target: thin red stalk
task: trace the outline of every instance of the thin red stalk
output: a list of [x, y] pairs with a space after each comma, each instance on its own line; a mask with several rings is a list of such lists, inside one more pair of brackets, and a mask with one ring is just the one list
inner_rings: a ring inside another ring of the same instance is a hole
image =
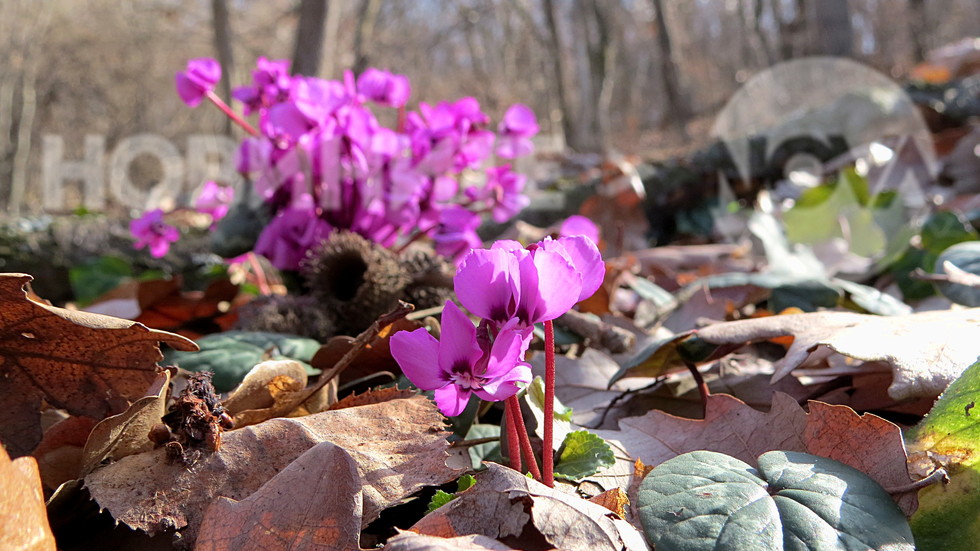
[[254, 136], [258, 136], [259, 132], [246, 121], [241, 116], [235, 112], [218, 96], [214, 92], [209, 90], [207, 94], [208, 99], [222, 111], [227, 116], [247, 132]]
[[514, 408], [509, 399], [505, 404], [507, 439], [507, 451], [510, 461], [511, 468], [519, 472], [522, 472], [521, 456], [518, 430], [517, 425], [518, 423], [514, 414]]
[[264, 296], [268, 296], [272, 294], [272, 290], [268, 283], [261, 265], [254, 252], [250, 251], [247, 255], [247, 259], [255, 274], [260, 293]]
[[515, 423], [519, 436], [520, 446], [528, 465], [528, 469], [536, 480], [541, 481], [542, 475], [533, 452], [530, 440], [520, 407], [520, 403], [516, 395], [507, 398], [508, 407], [515, 413], [514, 418]]
[[706, 415], [708, 398], [710, 395], [710, 391], [700, 372], [695, 364], [687, 362], [684, 363], [691, 373], [696, 383]]
[[413, 243], [417, 241], [428, 234], [432, 230], [437, 226], [434, 225], [425, 230], [419, 230], [413, 235], [402, 245], [394, 252], [397, 254], [401, 254]]
[[545, 336], [545, 374], [544, 385], [545, 389], [544, 404], [544, 416], [542, 462], [542, 482], [549, 487], [554, 487], [554, 452], [553, 448], [555, 384], [555, 342], [553, 322], [549, 320], [544, 322]]

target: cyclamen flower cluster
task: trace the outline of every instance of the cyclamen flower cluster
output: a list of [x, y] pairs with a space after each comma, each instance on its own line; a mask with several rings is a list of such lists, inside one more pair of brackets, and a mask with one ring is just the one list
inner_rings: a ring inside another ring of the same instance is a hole
[[482, 318], [476, 328], [454, 303], [447, 302], [443, 313], [441, 340], [437, 340], [424, 329], [397, 333], [391, 337], [391, 352], [407, 377], [420, 389], [433, 390], [436, 404], [449, 417], [461, 414], [472, 393], [488, 401], [502, 401], [514, 395], [531, 380], [530, 366], [523, 359], [531, 340], [534, 324], [555, 319], [595, 292], [602, 283], [605, 270], [599, 251], [591, 238], [577, 235], [554, 240], [548, 239], [525, 248], [515, 241], [498, 241], [489, 249], [474, 249], [463, 258], [453, 282], [460, 302], [472, 313]]
[[[274, 216], [258, 238], [254, 251], [267, 257], [279, 269], [297, 269], [306, 252], [336, 229], [348, 229], [387, 247], [420, 233], [432, 236], [440, 255], [458, 256], [481, 243], [475, 232], [482, 212], [491, 212], [498, 222], [511, 218], [529, 202], [523, 192], [527, 180], [507, 164], [483, 169], [494, 152], [501, 159], [513, 159], [534, 152], [530, 140], [539, 130], [533, 111], [523, 105], [512, 105], [494, 133], [489, 120], [474, 97], [431, 105], [421, 102], [416, 113], [404, 110], [411, 91], [408, 77], [370, 68], [356, 78], [348, 71], [341, 82], [289, 74], [289, 62], [258, 59], [252, 85], [236, 89], [232, 96], [243, 104], [245, 115], [258, 114], [258, 131], [240, 145], [236, 169], [252, 181]], [[176, 77], [179, 94], [191, 106], [206, 97], [214, 99], [212, 89], [220, 77], [220, 67], [212, 59], [195, 59]], [[399, 109], [397, 129], [383, 127], [367, 104]], [[461, 175], [466, 171], [485, 171], [487, 185], [460, 190]]]
[[[133, 246], [137, 249], [149, 248], [151, 256], [158, 258], [165, 256], [169, 250], [171, 244], [179, 240], [180, 234], [176, 227], [166, 224], [164, 220], [164, 213], [162, 209], [154, 209], [146, 212], [140, 217], [130, 222], [130, 233], [137, 239]], [[211, 181], [207, 181], [203, 186], [195, 201], [194, 210], [207, 215], [211, 216], [212, 226], [226, 215], [234, 198], [234, 188]]]

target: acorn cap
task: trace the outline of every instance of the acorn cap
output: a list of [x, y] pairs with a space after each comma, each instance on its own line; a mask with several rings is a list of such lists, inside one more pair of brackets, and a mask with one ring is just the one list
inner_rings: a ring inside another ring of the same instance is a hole
[[401, 261], [403, 266], [411, 279], [404, 292], [403, 300], [412, 303], [419, 310], [443, 305], [446, 301], [454, 299], [452, 274], [454, 270], [450, 262], [430, 251], [424, 250], [415, 250], [403, 257]]
[[311, 294], [336, 317], [338, 330], [355, 336], [372, 324], [379, 316], [392, 310], [397, 304], [410, 280], [409, 275], [393, 253], [355, 233], [344, 231], [335, 231], [329, 238], [311, 250], [301, 266], [301, 271]]

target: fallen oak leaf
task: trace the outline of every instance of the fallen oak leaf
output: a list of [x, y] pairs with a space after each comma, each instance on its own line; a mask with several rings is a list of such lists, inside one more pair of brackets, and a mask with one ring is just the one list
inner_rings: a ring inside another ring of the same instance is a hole
[[323, 412], [299, 418], [278, 418], [223, 434], [220, 450], [199, 459], [192, 472], [180, 465], [167, 464], [163, 449], [124, 458], [89, 474], [84, 480], [94, 499], [118, 521], [153, 534], [171, 527], [179, 529], [187, 546], [193, 545], [208, 505], [220, 496], [240, 500], [249, 496], [304, 452], [320, 442], [329, 441], [346, 450], [355, 460], [364, 482], [364, 506], [362, 525], [372, 522], [383, 509], [427, 485], [440, 485], [459, 477], [459, 472], [446, 466], [448, 443], [443, 418], [432, 402], [420, 395], [372, 405]]
[[34, 302], [25, 295], [24, 286], [34, 278], [25, 274], [0, 274], [0, 375], [5, 380], [0, 389], [0, 403], [5, 404], [0, 414], [0, 441], [14, 457], [29, 454], [41, 440], [40, 412], [42, 401], [75, 415], [100, 419], [128, 408], [128, 401], [139, 398], [156, 377], [157, 361], [163, 358], [157, 343], [164, 342], [180, 350], [196, 350], [197, 346], [191, 341], [178, 335], [150, 329], [138, 323], [102, 315], [63, 309]]
[[[655, 410], [641, 417], [619, 419], [620, 430], [598, 430], [594, 432], [615, 447], [624, 451], [632, 460], [639, 459], [645, 464], [654, 466], [683, 453], [700, 450], [715, 451], [749, 462], [766, 452], [775, 450], [803, 452], [839, 461], [865, 473], [884, 488], [898, 488], [911, 484], [902, 434], [899, 427], [886, 420], [871, 414], [858, 415], [851, 408], [810, 401], [808, 414], [790, 395], [777, 392], [773, 394], [772, 408], [767, 413], [755, 410], [734, 397], [722, 394], [709, 395], [703, 420], [680, 418]], [[894, 497], [907, 516], [918, 507], [915, 492], [906, 492]]]
[[893, 381], [888, 391], [890, 396], [897, 400], [921, 397], [936, 397], [976, 359], [980, 350], [980, 309], [934, 311], [887, 317], [843, 312], [823, 312], [783, 315], [721, 323], [697, 330], [696, 339], [715, 345], [731, 345], [789, 335], [795, 339], [784, 357], [775, 364], [774, 382], [784, 377], [807, 360], [819, 347], [826, 347], [837, 353], [867, 362], [884, 361], [893, 368]]
[[604, 507], [534, 481], [511, 469], [492, 463], [487, 463], [487, 470], [477, 475], [477, 483], [449, 503], [426, 516], [411, 528], [412, 532], [446, 538], [475, 534], [479, 534], [522, 549], [537, 549], [644, 550], [648, 548], [641, 534], [631, 525]]
[[42, 441], [31, 454], [37, 460], [41, 478], [44, 486], [52, 490], [58, 488], [62, 483], [78, 478], [79, 472], [83, 459], [83, 451], [89, 435], [98, 422], [88, 417], [69, 416], [53, 425], [45, 431]]
[[0, 548], [27, 551], [55, 551], [56, 545], [48, 521], [37, 463], [33, 457], [23, 457], [12, 460], [4, 449], [0, 447], [0, 524]]
[[288, 548], [292, 551], [316, 550], [321, 551], [359, 549], [362, 504], [361, 481], [355, 460], [343, 449], [330, 442], [320, 442], [305, 452], [251, 495], [239, 502], [222, 496], [210, 504], [206, 511], [194, 551], [254, 551]]

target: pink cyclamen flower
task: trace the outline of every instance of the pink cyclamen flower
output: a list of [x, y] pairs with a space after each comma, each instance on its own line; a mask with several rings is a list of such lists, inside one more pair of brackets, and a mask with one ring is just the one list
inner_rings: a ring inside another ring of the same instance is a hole
[[518, 392], [518, 383], [528, 384], [531, 380], [530, 366], [521, 360], [527, 345], [522, 333], [506, 326], [500, 330], [491, 344], [488, 339], [477, 339], [477, 330], [463, 312], [452, 302], [447, 302], [443, 311], [441, 340], [438, 341], [423, 328], [410, 332], [398, 332], [391, 337], [391, 352], [406, 376], [420, 389], [434, 391], [435, 402], [444, 415], [451, 417], [459, 415], [466, 406], [472, 393], [487, 401], [504, 401]]
[[198, 212], [209, 214], [215, 223], [226, 215], [233, 200], [234, 200], [234, 187], [221, 185], [214, 181], [207, 181], [203, 187], [195, 202], [195, 208]]
[[473, 249], [463, 260], [454, 279], [454, 287], [461, 303], [473, 313], [500, 326], [516, 318], [521, 328], [527, 329], [536, 323], [555, 319], [569, 310], [578, 302], [592, 295], [602, 283], [605, 268], [598, 250], [591, 240], [583, 236], [571, 236], [555, 240], [547, 239], [526, 249], [514, 241], [498, 241], [489, 249]]
[[409, 79], [405, 76], [374, 68], [367, 68], [356, 80], [358, 92], [368, 99], [382, 105], [398, 108], [404, 106], [407, 102], [411, 91]]
[[530, 139], [535, 136], [540, 129], [533, 110], [523, 104], [514, 104], [506, 112], [503, 119], [498, 126], [498, 140], [496, 152], [499, 157], [511, 159], [533, 154], [534, 146]]
[[559, 231], [559, 235], [563, 237], [567, 236], [582, 235], [589, 238], [592, 241], [597, 244], [599, 243], [599, 228], [593, 221], [586, 217], [579, 215], [571, 215], [561, 225]]
[[197, 58], [189, 60], [185, 71], [176, 73], [175, 78], [177, 92], [184, 103], [191, 107], [196, 107], [208, 93], [213, 90], [216, 84], [220, 81], [222, 72], [220, 64], [212, 58]]
[[155, 258], [160, 258], [166, 255], [172, 243], [179, 239], [179, 233], [176, 228], [167, 224], [163, 220], [163, 212], [160, 208], [146, 212], [141, 218], [130, 221], [130, 232], [137, 240], [134, 246], [138, 250], [149, 246], [150, 254]]

